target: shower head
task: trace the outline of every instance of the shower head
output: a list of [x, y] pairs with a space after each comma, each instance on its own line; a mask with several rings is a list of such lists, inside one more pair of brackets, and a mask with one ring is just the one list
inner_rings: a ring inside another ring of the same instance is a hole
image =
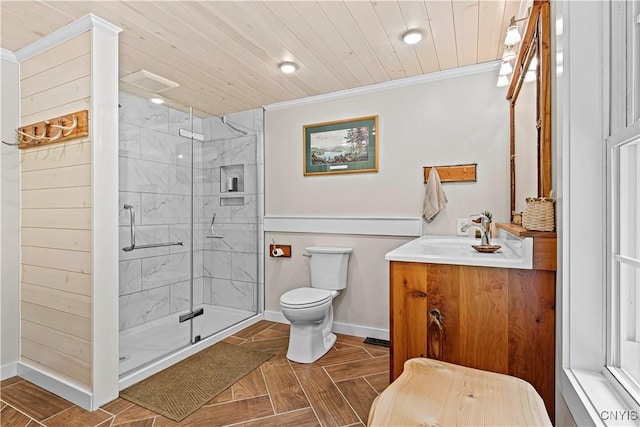
[[226, 125], [235, 131], [240, 133], [246, 136], [248, 133], [248, 132], [237, 128], [227, 121], [226, 116], [225, 117], [224, 115], [220, 117], [222, 122], [222, 123]]

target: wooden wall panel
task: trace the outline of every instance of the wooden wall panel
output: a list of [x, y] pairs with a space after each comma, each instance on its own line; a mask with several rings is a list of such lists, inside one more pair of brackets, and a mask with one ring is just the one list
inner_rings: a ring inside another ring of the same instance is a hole
[[49, 327], [76, 337], [89, 341], [91, 338], [91, 319], [42, 306], [23, 301], [21, 305], [21, 314], [22, 318], [34, 323]]
[[53, 87], [64, 84], [64, 83], [82, 78], [90, 75], [91, 69], [91, 54], [87, 53], [71, 60], [58, 66], [42, 72], [28, 78], [22, 79], [21, 84], [21, 92], [20, 96], [23, 98], [48, 90]]
[[[21, 303], [23, 311], [21, 317], [21, 357], [46, 368], [57, 372], [79, 385], [91, 386], [92, 275], [92, 244], [92, 194], [91, 135], [83, 138], [53, 145], [30, 148], [21, 150], [21, 220], [22, 268]], [[27, 125], [90, 108], [91, 92], [91, 34], [88, 32], [52, 48], [21, 63], [21, 125]]]
[[91, 186], [79, 187], [59, 188], [36, 190], [22, 190], [22, 209], [42, 208], [46, 209], [57, 208], [82, 208], [91, 206]]
[[23, 319], [22, 326], [22, 338], [36, 342], [65, 354], [89, 363], [91, 361], [90, 356], [90, 342], [88, 341], [43, 325], [40, 325]]
[[90, 252], [73, 251], [57, 249], [44, 248], [27, 246], [22, 246], [22, 265], [32, 265], [81, 273], [91, 273], [91, 256]]
[[78, 165], [91, 165], [91, 147], [89, 142], [79, 143], [74, 141], [54, 146], [47, 146], [40, 148], [30, 148], [21, 152], [21, 172], [23, 173], [32, 171], [49, 169], [49, 173], [56, 173], [54, 169]]
[[87, 296], [72, 293], [50, 288], [28, 284], [23, 282], [22, 285], [22, 301], [40, 305], [72, 314], [89, 318], [91, 317], [91, 298]]
[[36, 246], [48, 248], [72, 250], [89, 252], [91, 249], [91, 230], [70, 230], [60, 229], [38, 228], [21, 228], [21, 241], [23, 246]]
[[87, 296], [91, 296], [91, 275], [30, 265], [22, 265], [22, 282], [30, 284], [73, 293]]
[[78, 208], [76, 209], [26, 209], [22, 211], [22, 227], [47, 228], [74, 229], [91, 230], [91, 208]]
[[91, 33], [87, 32], [66, 42], [52, 48], [25, 61], [20, 64], [20, 69], [21, 81], [30, 77], [61, 65], [70, 60], [91, 52]]
[[21, 347], [22, 357], [37, 365], [41, 365], [47, 369], [56, 371], [65, 376], [87, 385], [91, 383], [91, 367], [89, 363], [80, 360], [76, 358], [25, 338], [21, 338]]
[[91, 186], [91, 164], [75, 164], [77, 165], [66, 167], [60, 167], [53, 169], [36, 170], [22, 173], [21, 179], [22, 190], [30, 190], [54, 188], [61, 188], [79, 186]]

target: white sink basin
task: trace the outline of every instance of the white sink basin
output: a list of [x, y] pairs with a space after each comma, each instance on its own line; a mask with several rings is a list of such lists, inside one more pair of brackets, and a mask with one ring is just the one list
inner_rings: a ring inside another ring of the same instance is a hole
[[491, 245], [501, 245], [500, 249], [493, 253], [479, 253], [471, 246], [480, 244], [479, 239], [453, 236], [423, 236], [407, 243], [386, 254], [385, 259], [389, 261], [398, 261], [445, 264], [465, 265], [495, 267], [526, 269], [532, 269], [533, 238], [509, 238], [504, 234], [500, 234], [500, 236], [491, 240]]

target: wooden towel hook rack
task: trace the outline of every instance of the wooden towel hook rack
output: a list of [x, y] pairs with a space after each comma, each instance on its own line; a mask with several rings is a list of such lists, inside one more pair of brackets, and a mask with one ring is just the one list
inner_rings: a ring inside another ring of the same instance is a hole
[[477, 171], [477, 163], [470, 164], [453, 165], [431, 166], [423, 166], [424, 174], [424, 183], [427, 183], [430, 171], [432, 167], [435, 167], [442, 182], [473, 182], [477, 181], [476, 173]]

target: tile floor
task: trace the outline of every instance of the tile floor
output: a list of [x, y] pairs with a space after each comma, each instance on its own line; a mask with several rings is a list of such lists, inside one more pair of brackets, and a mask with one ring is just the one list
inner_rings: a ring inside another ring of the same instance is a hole
[[334, 347], [324, 356], [313, 364], [300, 364], [286, 360], [285, 356], [288, 343], [288, 325], [265, 321], [261, 321], [224, 340], [231, 343], [274, 353], [274, 357], [226, 390], [181, 422], [177, 423], [120, 398], [111, 402], [94, 412], [88, 412], [18, 377], [6, 379], [0, 385], [0, 427], [42, 426], [55, 427], [99, 427], [232, 426], [278, 427], [295, 426], [366, 426], [369, 408], [374, 398], [388, 385], [389, 351], [385, 347], [363, 344], [363, 338], [340, 335]]

